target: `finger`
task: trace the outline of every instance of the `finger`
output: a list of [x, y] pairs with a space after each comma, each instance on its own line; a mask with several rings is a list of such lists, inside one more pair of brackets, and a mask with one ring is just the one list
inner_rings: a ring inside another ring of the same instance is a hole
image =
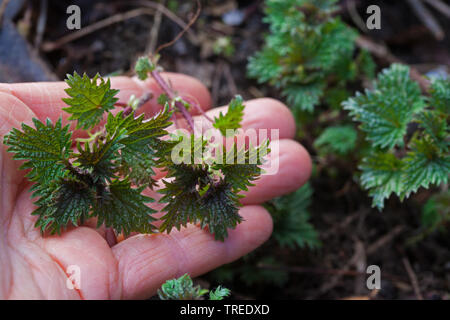
[[117, 260], [122, 298], [127, 299], [147, 298], [154, 294], [161, 284], [168, 279], [175, 278], [187, 273], [194, 277], [216, 268], [221, 265], [235, 260], [258, 247], [269, 238], [272, 230], [272, 221], [269, 213], [262, 206], [246, 206], [241, 209], [240, 213], [245, 221], [229, 232], [229, 237], [223, 242], [216, 241], [212, 235], [196, 226], [190, 225], [180, 231], [174, 230], [170, 234], [144, 235], [138, 235], [125, 240], [112, 248], [114, 254]]
[[0, 92], [0, 140], [2, 143], [0, 150], [0, 189], [2, 193], [0, 204], [2, 209], [0, 211], [0, 225], [2, 225], [3, 219], [7, 219], [7, 216], [13, 211], [17, 193], [20, 191], [19, 186], [24, 177], [24, 172], [18, 169], [22, 163], [22, 161], [13, 160], [13, 156], [11, 153], [7, 153], [7, 147], [3, 143], [3, 137], [13, 128], [20, 128], [22, 122], [31, 125], [31, 118], [35, 115], [27, 106], [14, 96]]
[[254, 186], [249, 188], [247, 192], [242, 193], [246, 196], [240, 201], [245, 204], [259, 204], [271, 199], [294, 191], [301, 187], [309, 178], [311, 174], [312, 166], [311, 158], [305, 148], [295, 140], [283, 139], [276, 141], [272, 141], [269, 146], [271, 150], [268, 156], [267, 162], [262, 166], [266, 173], [264, 173], [254, 182]]
[[[61, 99], [68, 97], [64, 90], [69, 86], [64, 82], [43, 82], [35, 83], [0, 84], [0, 92], [8, 93], [19, 99], [31, 109], [42, 122], [48, 117], [55, 122], [61, 115], [65, 121], [70, 115], [61, 109], [66, 106]], [[137, 97], [149, 92], [153, 93], [153, 98], [141, 108], [140, 112], [144, 112], [152, 114], [161, 108], [157, 102], [157, 98], [162, 92], [158, 85], [151, 78], [145, 81], [141, 81], [136, 78], [122, 77], [111, 77], [111, 88], [120, 90], [117, 96], [120, 103], [127, 103], [130, 96], [133, 94]], [[189, 76], [175, 73], [163, 73], [162, 75], [173, 87], [179, 94], [192, 96], [198, 101], [201, 108], [207, 111], [211, 106], [211, 100], [210, 95], [206, 87], [197, 80]]]
[[[296, 141], [287, 139], [272, 141], [269, 146], [271, 150], [267, 158], [266, 163], [262, 166], [265, 172], [258, 179], [253, 182], [254, 186], [250, 187], [248, 191], [242, 193], [245, 197], [240, 200], [244, 204], [260, 204], [275, 197], [281, 196], [292, 192], [304, 185], [311, 175], [312, 165], [311, 159], [306, 149]], [[162, 196], [157, 192], [160, 186], [152, 190], [148, 189], [144, 193], [154, 199], [158, 199]], [[156, 210], [162, 210], [165, 205], [155, 203], [151, 206]]]
[[[288, 107], [279, 101], [271, 98], [261, 98], [247, 101], [243, 104], [245, 105], [244, 114], [241, 124], [243, 130], [254, 129], [259, 130], [264, 129], [268, 130], [268, 138], [276, 139], [293, 138], [296, 132], [296, 127], [294, 118]], [[195, 125], [204, 132], [205, 131], [213, 128], [211, 121], [207, 120], [204, 116], [200, 115], [194, 117]], [[220, 113], [226, 114], [229, 106], [223, 106], [221, 107], [215, 108], [206, 112], [206, 115], [211, 119], [218, 117]], [[188, 128], [187, 123], [183, 119], [177, 122], [181, 128]], [[271, 130], [276, 130], [278, 134], [271, 134]], [[174, 130], [176, 126], [171, 126], [168, 131]]]
[[[277, 100], [269, 98], [253, 99], [245, 102], [244, 116], [241, 124], [244, 135], [251, 129], [255, 129], [256, 136], [248, 135], [250, 141], [255, 145], [261, 142], [259, 134], [261, 129], [267, 130], [267, 136], [268, 140], [291, 139], [296, 135], [296, 127], [294, 118], [287, 106]], [[219, 131], [212, 128], [212, 124], [203, 115], [194, 117], [195, 123], [204, 132], [211, 129], [215, 132], [216, 137]], [[215, 108], [207, 112], [208, 117], [213, 118], [218, 116], [221, 112], [226, 114], [228, 107], [224, 105], [223, 107]], [[160, 170], [156, 170], [155, 179], [161, 179], [166, 173]], [[179, 121], [180, 127], [187, 128], [187, 122]], [[167, 131], [174, 131], [176, 128], [173, 124]], [[243, 140], [238, 139], [238, 144]]]

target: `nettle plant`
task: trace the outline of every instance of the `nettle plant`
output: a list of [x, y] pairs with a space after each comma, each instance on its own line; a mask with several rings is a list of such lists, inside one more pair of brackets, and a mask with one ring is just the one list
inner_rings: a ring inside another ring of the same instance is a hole
[[[33, 118], [34, 128], [23, 123], [21, 130], [14, 128], [4, 139], [4, 143], [17, 160], [25, 160], [21, 168], [30, 170], [26, 175], [34, 184], [31, 189], [37, 208], [32, 214], [38, 216], [36, 225], [42, 232], [59, 233], [70, 225], [77, 226], [92, 218], [97, 218], [98, 226], [112, 227], [118, 234], [168, 232], [174, 227], [179, 229], [189, 223], [200, 223], [202, 228], [208, 228], [218, 241], [227, 238], [228, 228], [233, 228], [243, 220], [239, 213], [241, 191], [246, 190], [262, 172], [260, 166], [269, 149], [267, 140], [257, 147], [242, 145], [238, 146], [236, 135], [242, 119], [244, 106], [240, 96], [233, 99], [226, 114], [222, 114], [213, 120], [204, 115], [205, 121], [212, 121], [212, 126], [232, 140], [231, 146], [227, 146], [200, 133], [194, 134], [194, 123], [188, 109], [194, 108], [201, 110], [197, 103], [180, 96], [162, 79], [155, 61], [146, 57], [138, 59], [135, 70], [141, 80], [151, 76], [164, 92], [157, 100], [164, 106], [161, 112], [148, 119], [144, 114], [137, 115], [136, 110], [148, 100], [149, 96], [138, 99], [132, 96], [127, 104], [120, 104], [116, 96], [119, 91], [111, 88], [110, 80], [104, 80], [98, 75], [91, 79], [86, 74], [81, 76], [76, 73], [67, 76], [67, 93], [69, 97], [62, 100], [69, 106], [62, 109], [70, 115], [69, 120], [76, 121], [76, 129], [85, 130], [87, 138], [74, 138], [68, 124], [63, 126], [61, 117], [54, 123], [48, 119], [44, 122]], [[147, 188], [154, 188], [157, 184], [153, 177], [155, 173], [153, 168], [159, 168], [167, 173], [159, 190], [162, 196], [159, 202], [165, 204], [159, 228], [155, 226], [154, 210], [146, 204], [155, 201], [142, 193]], [[171, 124], [171, 119], [181, 115], [186, 121], [190, 130], [179, 130], [169, 134], [167, 129]], [[124, 108], [113, 114], [115, 108]]]
[[168, 280], [165, 282], [157, 292], [158, 296], [161, 300], [205, 300], [205, 295], [209, 294], [208, 296], [209, 300], [222, 300], [230, 295], [231, 293], [229, 289], [219, 286], [214, 290], [203, 289], [199, 285], [195, 286], [192, 280], [188, 274], [185, 274], [179, 278]]
[[[355, 47], [357, 32], [343, 23], [336, 14], [336, 0], [265, 0], [265, 19], [270, 28], [261, 51], [249, 59], [248, 74], [262, 83], [267, 83], [279, 89], [296, 116], [299, 127], [308, 128], [307, 140], [314, 148], [318, 165], [312, 179], [323, 174], [333, 178], [343, 162], [356, 163], [361, 171], [351, 167], [363, 187], [373, 199], [372, 206], [382, 210], [386, 199], [395, 194], [402, 200], [422, 188], [441, 185], [442, 192], [432, 196], [424, 208], [422, 219], [423, 225], [430, 231], [441, 226], [450, 220], [447, 210], [442, 210], [450, 200], [447, 186], [449, 171], [449, 145], [448, 120], [450, 101], [449, 79], [434, 79], [426, 96], [420, 92], [419, 85], [410, 78], [408, 67], [396, 64], [383, 71], [371, 86], [367, 80], [374, 78], [376, 67], [369, 53], [363, 50], [356, 52]], [[287, 205], [282, 200], [273, 210], [280, 218]], [[357, 93], [355, 97], [352, 87], [371, 87], [363, 94]], [[298, 138], [305, 137], [304, 132], [298, 132]], [[349, 111], [351, 117], [346, 116], [344, 110]], [[301, 239], [299, 231], [296, 238]], [[358, 122], [360, 131], [355, 127]], [[280, 200], [288, 199], [287, 195]]]
[[355, 80], [360, 73], [372, 76], [374, 68], [373, 62], [366, 51], [361, 51], [358, 56], [354, 59], [355, 43], [357, 32], [341, 21], [339, 17], [333, 16], [337, 8], [335, 0], [266, 0], [265, 15], [264, 21], [270, 25], [270, 32], [266, 37], [262, 50], [249, 59], [248, 72], [250, 77], [255, 78], [261, 83], [268, 83], [281, 90], [281, 94], [286, 97], [287, 102], [297, 115], [304, 111], [312, 112], [325, 95], [332, 105], [334, 100], [348, 97], [345, 87], [347, 82]]
[[428, 188], [432, 185], [447, 185], [450, 171], [450, 157], [449, 153], [450, 137], [448, 124], [450, 112], [450, 81], [445, 79], [435, 79], [431, 81], [429, 96], [422, 96], [418, 83], [410, 79], [408, 66], [393, 64], [390, 68], [384, 69], [378, 76], [371, 89], [366, 89], [364, 94], [358, 92], [355, 97], [349, 99], [343, 103], [344, 109], [348, 110], [353, 119], [360, 123], [359, 127], [365, 134], [366, 140], [370, 143], [366, 154], [361, 161], [360, 168], [362, 172], [360, 179], [363, 187], [368, 190], [373, 199], [373, 206], [381, 210], [384, 205], [384, 201], [392, 194], [396, 194], [400, 199], [404, 199], [422, 187]]

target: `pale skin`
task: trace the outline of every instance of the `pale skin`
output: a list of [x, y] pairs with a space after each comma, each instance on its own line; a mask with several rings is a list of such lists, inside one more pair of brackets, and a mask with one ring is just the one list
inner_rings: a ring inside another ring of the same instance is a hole
[[[221, 265], [235, 260], [258, 247], [269, 238], [272, 230], [272, 221], [270, 215], [261, 205], [264, 201], [294, 191], [306, 182], [311, 172], [311, 162], [307, 151], [293, 139], [296, 131], [294, 119], [288, 108], [276, 100], [265, 98], [247, 101], [242, 128], [267, 129], [279, 129], [279, 140], [270, 142], [279, 146], [279, 169], [277, 174], [264, 176], [246, 193], [240, 213], [245, 221], [229, 232], [229, 236], [225, 242], [215, 241], [213, 236], [195, 224], [179, 230], [173, 230], [170, 234], [134, 235], [110, 247], [105, 239], [105, 229], [96, 229], [92, 222], [77, 228], [70, 228], [59, 236], [42, 236], [34, 226], [37, 217], [29, 215], [35, 208], [28, 192], [30, 184], [24, 176], [25, 172], [17, 169], [21, 163], [12, 159], [12, 154], [6, 152], [6, 147], [1, 143], [0, 164], [0, 299], [140, 299], [152, 296], [164, 281], [188, 273], [193, 277], [203, 274]], [[42, 121], [48, 117], [54, 122], [62, 115], [65, 120], [68, 115], [62, 112], [65, 82], [49, 83], [0, 84], [0, 139], [14, 127], [19, 128], [22, 122], [32, 125], [31, 118], [36, 117]], [[167, 73], [162, 76], [181, 94], [188, 94], [199, 102], [202, 109], [207, 110], [211, 108], [210, 94], [199, 81], [184, 75]], [[131, 93], [139, 97], [145, 92], [151, 91], [157, 96], [161, 91], [151, 79], [143, 82], [133, 78], [117, 77], [112, 79], [112, 87], [120, 90], [120, 102], [126, 103]], [[81, 273], [80, 290], [70, 290], [67, 286], [67, 268], [70, 264], [79, 266]], [[141, 108], [140, 112], [152, 115], [158, 108], [155, 98]], [[206, 111], [213, 118], [223, 108]], [[148, 191], [149, 196], [155, 196], [154, 192]]]

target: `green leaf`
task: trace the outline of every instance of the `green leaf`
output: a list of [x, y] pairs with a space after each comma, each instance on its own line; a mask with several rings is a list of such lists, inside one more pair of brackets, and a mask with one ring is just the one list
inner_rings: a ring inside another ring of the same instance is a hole
[[315, 0], [311, 1], [293, 0], [267, 0], [266, 4], [264, 21], [269, 23], [270, 33], [265, 39], [265, 43], [262, 50], [249, 59], [248, 70], [249, 77], [255, 78], [260, 82], [266, 82], [281, 90], [282, 95], [286, 97], [288, 105], [292, 107], [298, 119], [300, 113], [305, 111], [312, 112], [315, 106], [319, 104], [325, 89], [338, 83], [342, 85], [354, 79], [358, 70], [353, 58], [354, 41], [358, 33], [349, 27], [332, 14], [336, 8], [334, 0]]
[[433, 79], [431, 83], [430, 92], [431, 97], [430, 102], [431, 106], [435, 108], [444, 114], [448, 116], [450, 113], [450, 79]]
[[448, 153], [442, 153], [437, 150], [430, 141], [414, 139], [412, 143], [412, 150], [405, 159], [405, 178], [404, 180], [406, 193], [415, 192], [421, 187], [428, 188], [430, 184], [439, 185], [448, 183], [448, 178], [450, 171], [450, 155]]
[[66, 165], [71, 153], [71, 134], [69, 131], [69, 125], [62, 127], [62, 122], [60, 117], [54, 126], [49, 118], [45, 124], [41, 122], [37, 119], [33, 119], [34, 128], [22, 123], [22, 132], [14, 127], [4, 138], [4, 144], [10, 146], [7, 151], [15, 154], [13, 159], [22, 160], [26, 160], [20, 169], [31, 169], [27, 176], [30, 180], [45, 184], [50, 182], [58, 177], [62, 177], [67, 170]]
[[301, 111], [313, 112], [314, 106], [318, 104], [324, 92], [325, 87], [324, 83], [318, 82], [309, 84], [301, 85], [289, 85], [284, 88], [282, 92], [283, 96], [286, 96], [288, 105], [289, 105], [293, 108], [295, 113], [297, 114]]
[[244, 113], [243, 111], [245, 107], [243, 104], [243, 100], [241, 96], [237, 95], [229, 104], [227, 112], [224, 116], [221, 111], [218, 118], [217, 116], [214, 120], [213, 126], [218, 129], [219, 129], [223, 136], [227, 136], [227, 129], [235, 130], [241, 127], [241, 123], [243, 118]]
[[160, 151], [164, 151], [168, 148], [168, 144], [159, 138], [168, 134], [165, 129], [172, 123], [169, 120], [171, 115], [167, 107], [151, 119], [146, 119], [143, 114], [136, 117], [133, 113], [124, 118], [121, 111], [116, 116], [109, 114], [107, 119], [106, 130], [109, 135], [116, 135], [123, 133], [118, 141], [122, 145], [119, 171], [123, 176], [128, 176], [133, 183], [137, 185], [153, 185], [155, 181], [151, 178], [154, 173], [153, 167], [158, 166], [157, 159]]
[[73, 177], [68, 177], [51, 184], [51, 186], [41, 186], [34, 194], [42, 196], [34, 203], [39, 207], [31, 214], [39, 216], [35, 226], [41, 229], [42, 234], [47, 230], [52, 234], [56, 233], [60, 234], [63, 229], [66, 229], [68, 224], [71, 223], [75, 226], [83, 223], [88, 217], [94, 197], [94, 192], [87, 184]]
[[438, 148], [440, 152], [444, 153], [448, 152], [450, 144], [449, 133], [447, 121], [448, 116], [442, 116], [440, 113], [433, 110], [426, 110], [416, 116], [418, 124], [423, 128], [425, 133], [428, 137], [430, 141], [429, 142]]
[[[190, 146], [190, 152], [182, 151], [190, 154], [182, 156], [187, 163], [174, 164], [171, 157], [167, 155], [163, 163], [168, 172], [164, 181], [165, 187], [158, 191], [164, 195], [159, 202], [167, 204], [162, 211], [167, 213], [161, 218], [163, 222], [159, 230], [169, 232], [174, 227], [178, 229], [190, 223], [200, 222], [202, 228], [208, 227], [209, 231], [214, 234], [216, 239], [224, 240], [227, 235], [227, 229], [234, 227], [243, 220], [238, 213], [240, 205], [239, 200], [242, 196], [238, 194], [241, 190], [246, 190], [260, 174], [261, 170], [258, 166], [262, 162], [259, 156], [267, 154], [262, 151], [267, 149], [267, 142], [256, 148], [243, 149], [239, 152], [234, 144], [228, 154], [224, 148], [218, 158], [213, 159], [213, 163], [209, 165], [205, 163], [199, 164], [194, 163], [194, 154], [196, 154], [196, 148], [203, 148], [199, 151], [202, 155], [206, 147], [205, 143], [195, 143], [195, 139], [191, 135]], [[238, 162], [239, 158], [243, 162]]]
[[315, 140], [314, 145], [317, 148], [331, 151], [341, 155], [344, 155], [353, 150], [356, 146], [357, 134], [356, 130], [351, 126], [335, 126], [326, 128], [319, 137]]
[[203, 289], [199, 286], [194, 286], [192, 280], [188, 274], [185, 274], [179, 278], [166, 281], [157, 292], [158, 295], [161, 300], [202, 300], [204, 295], [208, 293], [209, 290]]
[[123, 146], [119, 141], [121, 136], [109, 136], [104, 139], [95, 141], [92, 147], [90, 147], [89, 143], [85, 143], [83, 148], [79, 142], [77, 146], [79, 153], [77, 156], [77, 161], [82, 169], [86, 170], [92, 177], [94, 183], [100, 182], [103, 183], [110, 182], [112, 178], [117, 178], [115, 173], [118, 169], [118, 163], [121, 159], [119, 151]]
[[445, 222], [450, 221], [450, 191], [440, 193], [436, 194], [429, 198], [422, 210], [421, 222], [424, 227], [429, 228], [433, 231], [443, 226]]
[[249, 186], [254, 186], [253, 181], [259, 178], [262, 172], [260, 165], [262, 165], [264, 158], [270, 151], [268, 148], [269, 143], [268, 139], [255, 148], [251, 146], [247, 148], [243, 147], [239, 148], [234, 143], [228, 152], [224, 146], [221, 154], [222, 158], [221, 161], [217, 161], [211, 165], [211, 168], [216, 171], [220, 171], [224, 177], [225, 182], [231, 185], [232, 189], [237, 193], [241, 191], [247, 191]]
[[383, 208], [385, 199], [389, 198], [392, 193], [394, 193], [402, 199], [405, 194], [405, 189], [403, 181], [404, 162], [398, 159], [392, 154], [379, 151], [374, 152], [363, 159], [360, 168], [363, 172], [361, 176], [361, 183], [364, 188], [369, 190], [369, 195], [373, 197], [372, 206], [376, 207], [380, 210]]
[[161, 203], [167, 203], [163, 210], [166, 214], [161, 219], [163, 222], [160, 227], [160, 231], [167, 231], [169, 234], [173, 226], [180, 230], [181, 226], [185, 226], [189, 223], [195, 223], [198, 219], [200, 215], [200, 202], [201, 196], [199, 192], [201, 190], [210, 183], [210, 178], [207, 170], [204, 166], [198, 165], [191, 165], [181, 164], [168, 167], [168, 173], [165, 177], [174, 178], [173, 181], [169, 181], [163, 180], [166, 187], [158, 191], [164, 195], [159, 201]]
[[210, 233], [214, 234], [216, 240], [224, 241], [228, 234], [228, 228], [233, 229], [242, 221], [242, 217], [239, 214], [239, 196], [232, 190], [231, 186], [223, 181], [219, 182], [219, 183], [212, 185], [201, 199], [200, 215], [199, 217], [202, 228], [208, 227]]
[[219, 286], [214, 290], [211, 290], [209, 293], [209, 299], [212, 300], [222, 300], [226, 297], [228, 297], [231, 293], [231, 291], [229, 289]]
[[155, 227], [150, 223], [156, 219], [150, 215], [156, 212], [145, 204], [154, 200], [141, 194], [145, 187], [133, 189], [129, 180], [119, 180], [117, 179], [112, 181], [108, 187], [97, 189], [97, 197], [92, 216], [98, 217], [98, 227], [104, 223], [106, 227], [113, 227], [116, 232], [128, 235], [132, 232], [147, 233], [152, 233]]
[[393, 64], [390, 68], [383, 70], [371, 91], [366, 89], [365, 94], [357, 93], [355, 97], [351, 98], [343, 103], [344, 109], [348, 110], [355, 121], [361, 122], [360, 129], [367, 133], [367, 139], [372, 143], [374, 147], [379, 147], [385, 149], [390, 149], [396, 146], [404, 146], [403, 138], [407, 130], [407, 126], [412, 120], [414, 114], [422, 110], [425, 105], [425, 101], [421, 94], [420, 89], [418, 84], [410, 79], [409, 74], [409, 67], [397, 64]]
[[274, 226], [273, 237], [281, 247], [287, 247], [294, 249], [296, 246], [300, 248], [308, 247], [313, 249], [321, 245], [318, 234], [313, 225], [309, 222], [310, 216], [308, 209], [311, 203], [312, 189], [309, 184], [306, 184], [296, 191], [288, 195], [277, 198], [273, 200], [273, 209], [269, 208], [274, 220]]
[[150, 60], [148, 57], [140, 57], [137, 62], [135, 66], [135, 71], [137, 75], [140, 80], [144, 80], [148, 78], [148, 73], [152, 72], [157, 67]]
[[70, 106], [62, 109], [71, 114], [68, 120], [77, 120], [77, 128], [89, 129], [99, 123], [103, 116], [103, 113], [115, 108], [114, 105], [118, 100], [115, 96], [120, 90], [111, 89], [109, 78], [106, 82], [98, 73], [91, 80], [85, 73], [82, 77], [75, 72], [73, 75], [67, 75], [66, 83], [70, 86], [65, 91], [71, 97], [61, 99]]

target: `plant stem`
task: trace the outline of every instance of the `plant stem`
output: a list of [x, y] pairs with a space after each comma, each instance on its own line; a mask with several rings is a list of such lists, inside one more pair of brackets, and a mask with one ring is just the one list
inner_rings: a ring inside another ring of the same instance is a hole
[[153, 96], [154, 95], [150, 92], [146, 92], [148, 93], [144, 93], [139, 99], [139, 102], [135, 109], [132, 108], [132, 106], [127, 106], [124, 111], [123, 113], [123, 117], [125, 117], [132, 113], [134, 111], [138, 109], [151, 99]]
[[[168, 84], [166, 82], [161, 76], [158, 71], [154, 70], [150, 72], [150, 74], [160, 87], [167, 95], [171, 100], [175, 100], [177, 96], [175, 94]], [[175, 107], [180, 111], [187, 122], [192, 131], [194, 131], [194, 126], [193, 119], [191, 115], [187, 110], [181, 101], [174, 101]]]

